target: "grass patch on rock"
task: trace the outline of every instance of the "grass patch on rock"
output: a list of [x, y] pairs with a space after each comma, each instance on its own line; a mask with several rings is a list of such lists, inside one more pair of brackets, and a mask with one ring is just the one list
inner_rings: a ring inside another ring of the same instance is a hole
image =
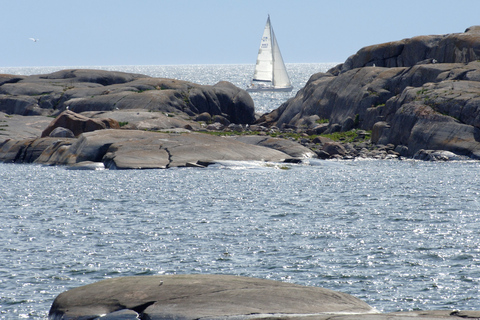
[[[356, 129], [345, 132], [337, 132], [329, 134], [322, 134], [321, 136], [328, 138], [334, 141], [349, 143], [350, 142], [358, 141], [359, 134], [357, 129]], [[364, 131], [366, 132], [365, 137], [363, 140], [367, 140], [370, 139], [371, 133], [371, 131]]]

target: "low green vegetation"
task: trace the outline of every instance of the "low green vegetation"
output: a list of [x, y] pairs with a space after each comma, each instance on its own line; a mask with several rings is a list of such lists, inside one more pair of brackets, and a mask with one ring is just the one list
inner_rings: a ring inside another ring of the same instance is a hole
[[[370, 139], [371, 131], [365, 131], [365, 136], [363, 139], [359, 138], [358, 129], [354, 129], [346, 132], [337, 132], [330, 134], [312, 135], [306, 136], [306, 134], [290, 132], [292, 133], [278, 132], [265, 132], [266, 136], [275, 137], [300, 141], [301, 139], [305, 139], [312, 140], [319, 136], [325, 137], [330, 139], [334, 141], [342, 142], [346, 143], [355, 141], [360, 142]], [[254, 131], [247, 131], [243, 132], [233, 131], [207, 131], [203, 133], [218, 136], [227, 136], [250, 135], [260, 135], [260, 132]]]
[[329, 123], [329, 119], [325, 119], [321, 118], [323, 119], [319, 119], [315, 121], [316, 123], [320, 124]]
[[[348, 142], [352, 142], [356, 140], [357, 140], [358, 134], [358, 130], [355, 129], [350, 131], [344, 132], [337, 132], [329, 134], [324, 134], [320, 136], [322, 136], [330, 139], [334, 141]], [[366, 131], [365, 137], [364, 140], [366, 140], [370, 139], [371, 133], [371, 131]]]
[[420, 95], [425, 93], [429, 90], [425, 88], [421, 88], [423, 89], [417, 91], [417, 93], [416, 91], [417, 95]]
[[129, 122], [127, 121], [123, 122], [119, 122], [119, 126], [122, 127], [128, 125]]

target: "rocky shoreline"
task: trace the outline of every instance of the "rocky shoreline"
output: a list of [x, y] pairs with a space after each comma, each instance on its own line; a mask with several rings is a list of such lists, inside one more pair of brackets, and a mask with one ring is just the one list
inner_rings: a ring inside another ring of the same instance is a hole
[[[480, 159], [480, 27], [470, 27], [463, 33], [417, 37], [363, 48], [339, 65], [325, 73], [314, 74], [297, 94], [272, 112], [262, 115], [255, 115], [253, 101], [247, 92], [225, 81], [211, 87], [173, 79], [154, 78], [138, 74], [81, 69], [63, 70], [49, 74], [28, 76], [0, 75], [0, 162], [35, 163], [71, 166], [79, 162], [100, 162], [110, 169], [165, 168], [180, 166], [200, 166], [219, 160], [300, 161], [304, 158], [337, 159], [371, 158], [376, 159], [465, 160]], [[72, 112], [71, 118], [83, 117], [83, 128], [72, 122], [54, 125], [51, 131], [45, 131], [63, 112]], [[93, 142], [97, 152], [80, 154], [75, 153]], [[169, 140], [167, 144], [153, 143], [151, 139]], [[141, 156], [138, 145], [141, 141], [146, 142]], [[198, 156], [191, 152], [193, 143]], [[264, 138], [244, 137], [250, 135]]]
[[[437, 151], [448, 157], [453, 154], [474, 159], [480, 159], [480, 61], [480, 27], [470, 27], [463, 33], [443, 35], [421, 36], [362, 48], [343, 63], [325, 73], [318, 73], [312, 76], [304, 87], [292, 98], [273, 111], [262, 116], [257, 123], [267, 126], [276, 126], [280, 128], [301, 128], [329, 133], [346, 132], [354, 128], [373, 132], [370, 139], [374, 145], [394, 145], [394, 151], [405, 157], [415, 157], [417, 153], [422, 154], [421, 158], [428, 158]], [[328, 125], [321, 126], [316, 123], [320, 120], [328, 120]]]

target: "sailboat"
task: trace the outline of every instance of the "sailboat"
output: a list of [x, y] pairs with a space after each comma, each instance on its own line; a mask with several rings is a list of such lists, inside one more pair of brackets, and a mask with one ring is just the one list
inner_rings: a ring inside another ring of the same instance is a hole
[[267, 91], [281, 91], [288, 92], [293, 89], [276, 39], [270, 20], [270, 16], [268, 16], [267, 22], [264, 30], [259, 49], [253, 79], [251, 85], [248, 86], [246, 90], [250, 92]]

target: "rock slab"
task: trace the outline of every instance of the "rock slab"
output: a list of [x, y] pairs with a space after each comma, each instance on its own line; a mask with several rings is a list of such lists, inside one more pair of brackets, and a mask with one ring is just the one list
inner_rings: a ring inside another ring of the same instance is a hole
[[326, 313], [352, 314], [361, 314], [376, 313], [375, 309], [358, 299], [350, 295], [318, 287], [309, 287], [276, 281], [227, 275], [163, 275], [161, 276], [139, 276], [115, 278], [102, 281], [69, 290], [58, 295], [53, 303], [49, 313], [49, 319], [95, 319], [102, 315], [108, 315], [121, 310], [134, 310], [140, 318], [153, 320], [162, 319], [239, 319], [260, 318], [264, 319], [275, 318], [289, 319], [293, 316], [305, 316]]

